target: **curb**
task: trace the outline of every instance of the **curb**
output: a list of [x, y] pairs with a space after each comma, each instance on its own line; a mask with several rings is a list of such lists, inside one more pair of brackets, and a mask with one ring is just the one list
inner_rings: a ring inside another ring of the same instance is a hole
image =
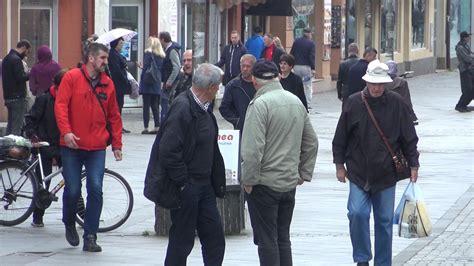
[[453, 207], [450, 208], [433, 226], [432, 230], [434, 233], [432, 236], [418, 239], [406, 248], [393, 258], [393, 265], [401, 265], [406, 263], [425, 247], [427, 246], [443, 233], [444, 233], [449, 226], [461, 212], [469, 203], [473, 199], [474, 193], [474, 185], [471, 185], [467, 191], [457, 200]]

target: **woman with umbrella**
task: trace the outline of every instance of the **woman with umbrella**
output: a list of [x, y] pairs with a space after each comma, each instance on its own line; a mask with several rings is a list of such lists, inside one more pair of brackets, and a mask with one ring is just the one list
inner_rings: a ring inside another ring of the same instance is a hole
[[[161, 70], [165, 53], [158, 38], [154, 37], [149, 37], [148, 42], [148, 47], [144, 53], [144, 64], [138, 66], [143, 69], [140, 80], [139, 91], [143, 99], [143, 114], [144, 130], [140, 133], [145, 134], [156, 134], [160, 125], [160, 119], [159, 108], [161, 89]], [[154, 121], [154, 130], [148, 130], [148, 128], [150, 117], [149, 113], [151, 107]], [[147, 75], [151, 75], [160, 79], [158, 80], [151, 79], [144, 77]], [[156, 72], [153, 74], [148, 72], [150, 71], [148, 70]]]
[[[117, 101], [119, 108], [119, 112], [122, 113], [122, 109], [124, 104], [124, 94], [131, 94], [131, 87], [127, 77], [127, 65], [126, 58], [120, 54], [123, 44], [124, 40], [123, 36], [119, 38], [114, 40], [110, 44], [111, 48], [109, 54], [108, 64], [110, 75], [115, 87]], [[127, 129], [122, 129], [122, 133], [131, 133]]]

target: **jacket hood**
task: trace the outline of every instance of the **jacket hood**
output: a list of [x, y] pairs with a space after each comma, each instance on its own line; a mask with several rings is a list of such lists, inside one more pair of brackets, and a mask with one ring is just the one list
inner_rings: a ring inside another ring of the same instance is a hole
[[51, 61], [52, 59], [52, 53], [49, 47], [45, 45], [43, 45], [38, 48], [37, 53], [38, 63], [47, 63]]

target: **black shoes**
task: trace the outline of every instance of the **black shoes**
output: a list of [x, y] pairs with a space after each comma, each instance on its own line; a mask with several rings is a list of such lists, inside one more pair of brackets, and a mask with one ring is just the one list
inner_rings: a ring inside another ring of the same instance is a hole
[[96, 236], [92, 234], [89, 234], [84, 237], [83, 251], [92, 252], [101, 252], [102, 250], [102, 249], [96, 242]]
[[369, 266], [369, 263], [367, 262], [359, 262], [358, 261], [357, 266]]
[[124, 128], [122, 128], [122, 133], [131, 133], [131, 131], [127, 130]]
[[66, 225], [65, 228], [66, 234], [65, 234], [67, 242], [72, 246], [78, 246], [79, 244], [79, 237], [75, 225], [69, 226]]
[[471, 112], [471, 109], [467, 107], [460, 107], [456, 106], [455, 109], [457, 111], [463, 113], [467, 112]]

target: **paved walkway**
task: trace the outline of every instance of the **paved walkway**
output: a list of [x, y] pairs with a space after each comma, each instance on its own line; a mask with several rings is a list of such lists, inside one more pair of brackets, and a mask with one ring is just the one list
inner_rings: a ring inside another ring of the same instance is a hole
[[474, 186], [471, 187], [442, 218], [434, 225], [433, 230], [435, 234], [429, 237], [417, 240], [394, 258], [394, 264], [419, 265], [474, 265]]
[[[451, 250], [454, 254], [464, 246], [443, 238], [449, 227], [440, 225], [444, 223], [454, 226], [459, 219], [460, 229], [467, 222], [472, 222], [472, 204], [462, 208], [457, 206], [466, 196], [472, 200], [472, 193], [465, 194], [474, 183], [474, 114], [454, 112], [454, 106], [460, 95], [458, 72], [443, 72], [409, 79], [412, 98], [420, 123], [417, 127], [421, 163], [419, 183], [425, 197], [429, 213], [435, 226], [432, 237], [418, 240], [394, 237], [393, 246], [394, 264], [412, 263], [423, 254], [424, 248], [438, 245], [436, 239], [449, 246], [439, 246], [441, 250]], [[84, 253], [80, 248], [69, 247], [64, 238], [64, 230], [61, 220], [61, 202], [55, 203], [46, 211], [44, 228], [32, 228], [29, 224], [30, 220], [14, 227], [0, 227], [0, 265], [162, 265], [166, 250], [167, 238], [153, 236], [154, 205], [142, 196], [144, 175], [154, 136], [140, 134], [143, 127], [141, 113], [129, 111], [124, 115], [125, 126], [133, 132], [124, 136], [124, 161], [115, 162], [111, 153], [107, 153], [107, 166], [123, 175], [131, 184], [135, 197], [135, 205], [129, 220], [117, 230], [99, 235], [99, 241], [104, 251], [99, 254]], [[336, 181], [331, 149], [331, 143], [341, 106], [334, 91], [314, 95], [310, 117], [319, 138], [320, 147], [313, 181], [297, 188], [296, 201], [291, 231], [294, 265], [353, 265], [346, 207], [349, 187]], [[239, 236], [226, 236], [226, 251], [224, 265], [258, 265], [257, 248], [253, 245], [251, 228], [247, 227]], [[441, 252], [438, 257], [456, 265], [469, 264], [469, 253], [459, 257], [446, 255]], [[196, 240], [194, 249], [188, 258], [188, 265], [202, 265], [199, 240]], [[399, 182], [395, 201], [400, 199], [407, 182]], [[220, 119], [219, 128], [230, 128], [229, 124]], [[465, 230], [472, 234], [471, 226]], [[466, 213], [466, 219], [459, 218]], [[451, 213], [456, 208], [460, 211]], [[470, 241], [468, 245], [474, 246]]]

